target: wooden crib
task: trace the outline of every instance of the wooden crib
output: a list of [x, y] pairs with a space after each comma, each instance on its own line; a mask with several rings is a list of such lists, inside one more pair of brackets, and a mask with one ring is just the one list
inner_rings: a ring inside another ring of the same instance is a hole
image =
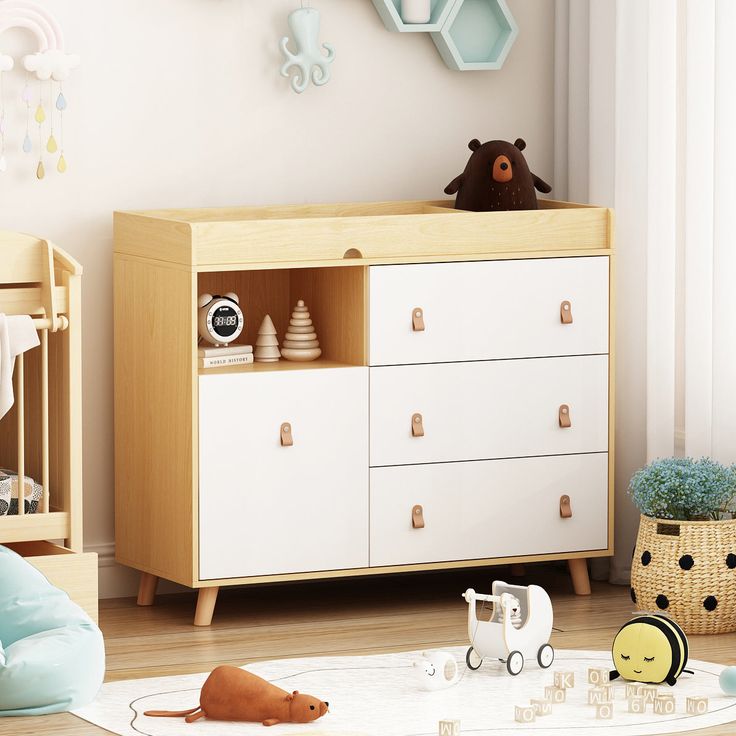
[[9, 315], [29, 314], [38, 332], [40, 345], [17, 357], [13, 376], [15, 401], [13, 407], [0, 421], [0, 467], [16, 471], [19, 479], [31, 477], [43, 487], [42, 496], [34, 513], [27, 513], [25, 507], [25, 482], [15, 484], [18, 495], [17, 514], [0, 516], [0, 543], [17, 551], [43, 572], [53, 584], [67, 591], [93, 618], [97, 619], [97, 554], [83, 553], [81, 371], [81, 266], [62, 250], [45, 240], [23, 234], [0, 231], [0, 312]]

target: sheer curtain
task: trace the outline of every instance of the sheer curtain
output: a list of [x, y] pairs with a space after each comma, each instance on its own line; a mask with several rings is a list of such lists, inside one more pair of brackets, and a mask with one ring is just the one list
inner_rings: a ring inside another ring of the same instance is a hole
[[609, 571], [613, 582], [627, 582], [638, 517], [625, 492], [632, 472], [651, 459], [674, 454], [709, 455], [725, 463], [736, 463], [736, 237], [731, 232], [729, 217], [736, 204], [736, 2], [730, 0], [556, 0], [556, 196], [608, 205], [616, 209], [617, 263], [617, 318], [616, 555]]

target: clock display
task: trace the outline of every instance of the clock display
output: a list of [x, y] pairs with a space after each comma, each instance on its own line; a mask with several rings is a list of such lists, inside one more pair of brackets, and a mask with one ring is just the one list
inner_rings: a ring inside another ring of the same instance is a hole
[[212, 317], [212, 325], [215, 332], [222, 338], [229, 338], [235, 333], [238, 327], [238, 316], [233, 308], [229, 306], [224, 305], [217, 307]]

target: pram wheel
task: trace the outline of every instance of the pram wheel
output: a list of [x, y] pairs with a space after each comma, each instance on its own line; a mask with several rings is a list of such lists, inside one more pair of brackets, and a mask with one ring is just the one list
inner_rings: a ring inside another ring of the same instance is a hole
[[545, 669], [549, 668], [553, 663], [555, 654], [552, 646], [548, 644], [544, 644], [538, 651], [537, 658], [539, 666]]
[[476, 671], [481, 665], [483, 660], [471, 646], [467, 651], [466, 656], [466, 663], [469, 669]]
[[524, 659], [522, 653], [518, 651], [512, 651], [509, 655], [506, 664], [507, 671], [512, 675], [518, 675], [522, 671], [524, 664]]

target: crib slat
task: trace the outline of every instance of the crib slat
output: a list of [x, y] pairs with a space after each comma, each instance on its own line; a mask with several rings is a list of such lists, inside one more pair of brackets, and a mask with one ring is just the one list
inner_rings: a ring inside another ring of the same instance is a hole
[[24, 357], [22, 353], [16, 357], [16, 401], [17, 423], [17, 482], [18, 504], [18, 515], [23, 515], [25, 512], [24, 508], [25, 490], [25, 449], [24, 416]]
[[42, 465], [42, 489], [41, 513], [48, 513], [50, 504], [49, 463], [49, 410], [48, 355], [48, 329], [43, 329], [40, 334], [41, 342], [41, 401]]

